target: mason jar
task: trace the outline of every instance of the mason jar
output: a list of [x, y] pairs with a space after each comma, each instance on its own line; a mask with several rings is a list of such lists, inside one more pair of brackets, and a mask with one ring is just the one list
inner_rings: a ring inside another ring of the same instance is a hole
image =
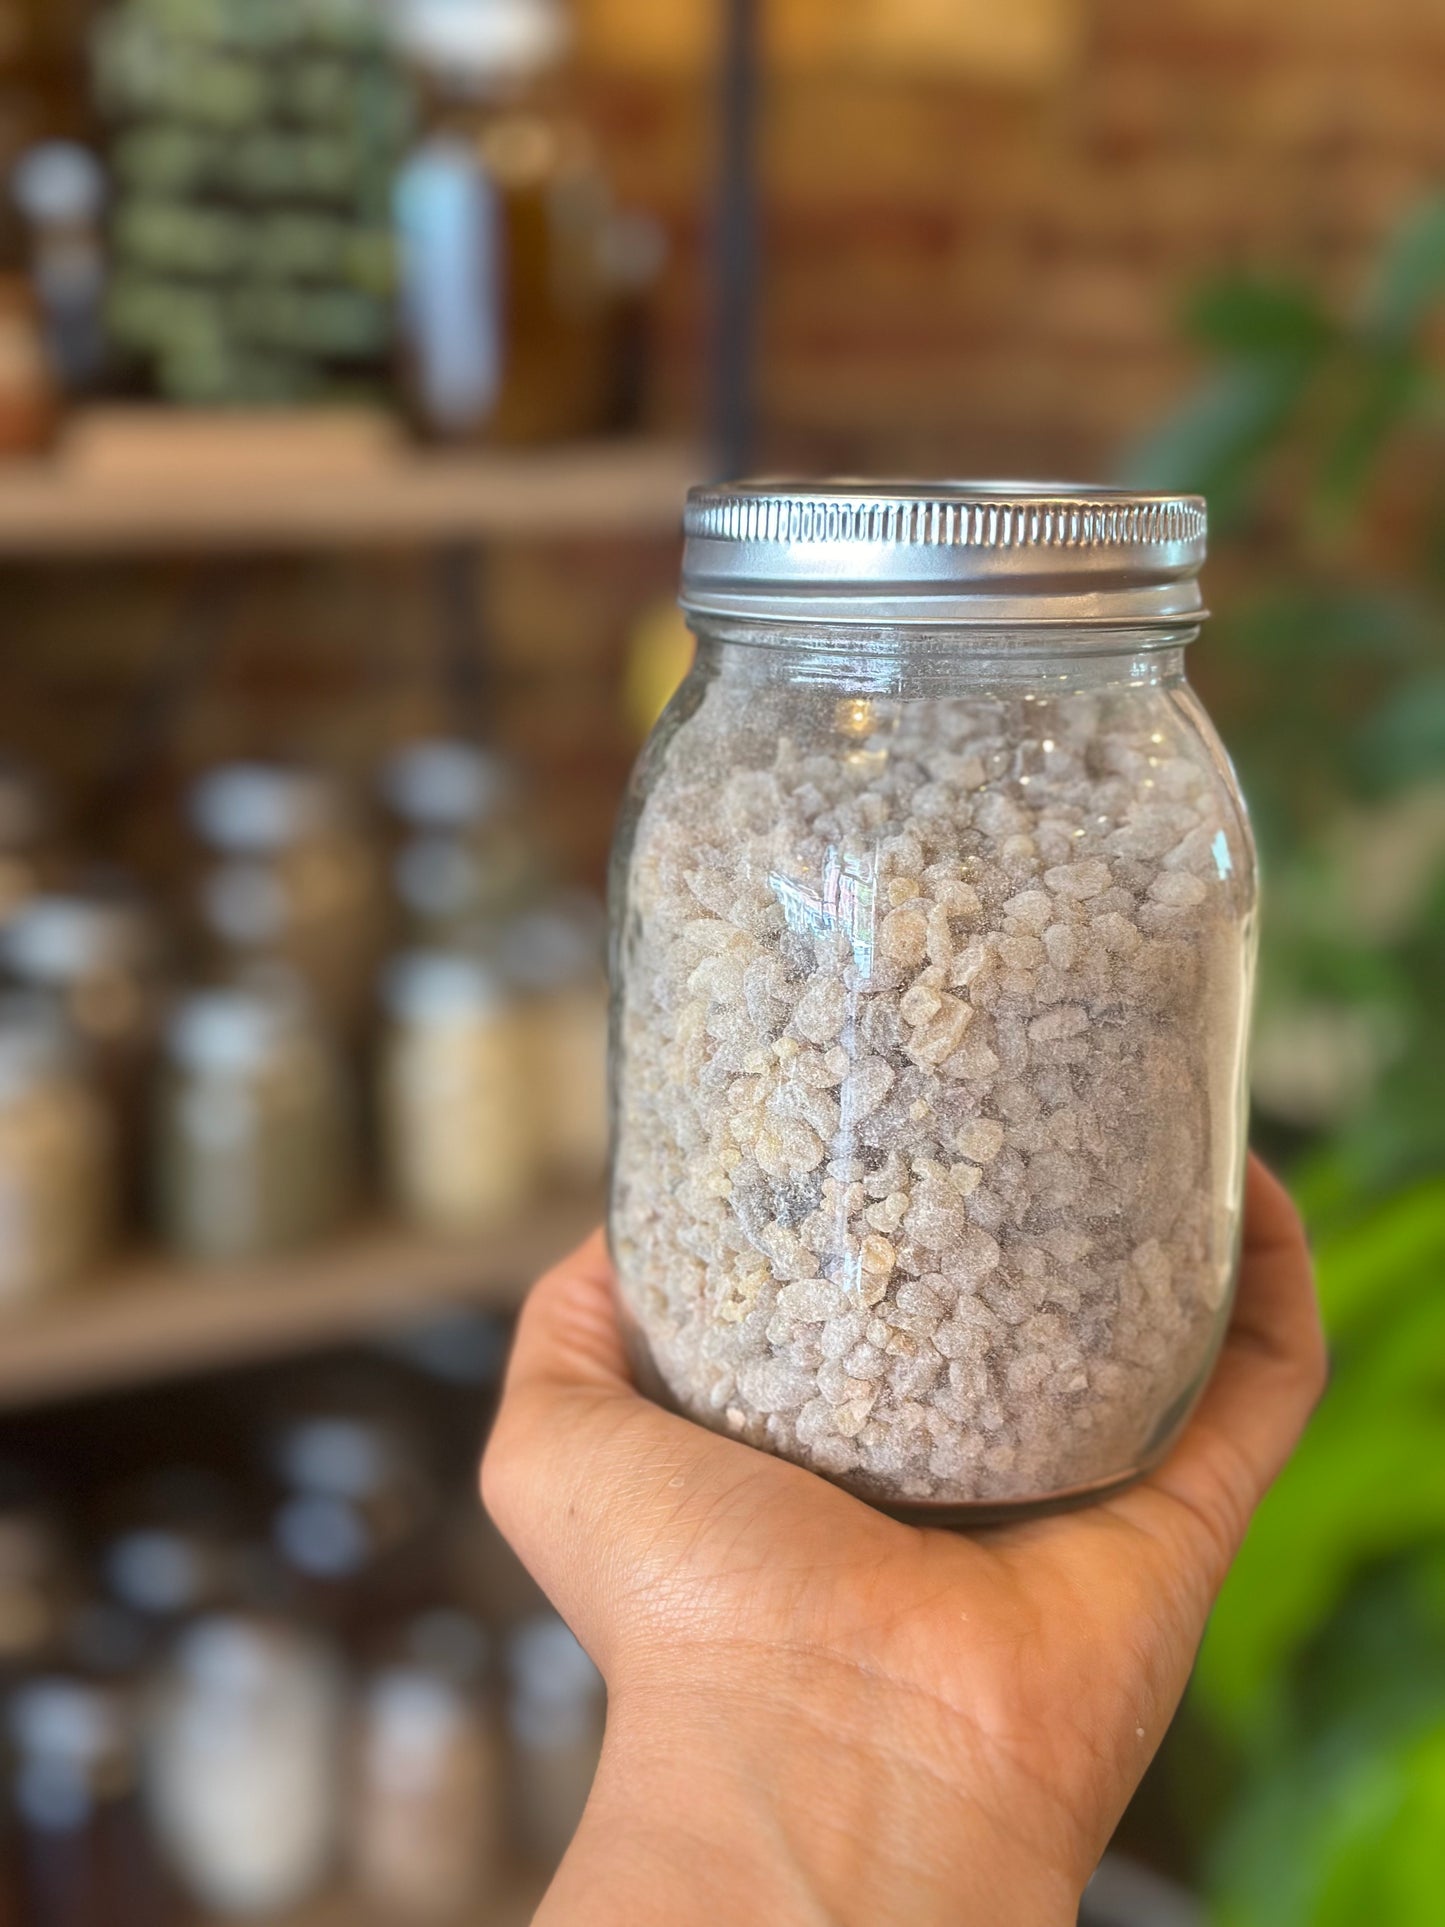
[[466, 948], [482, 942], [535, 890], [538, 862], [525, 830], [517, 773], [494, 752], [455, 738], [429, 738], [404, 745], [384, 764], [380, 787], [398, 832], [391, 868], [392, 889], [405, 942], [419, 948]]
[[109, 1115], [125, 1217], [139, 1218], [144, 1194], [145, 1114], [166, 990], [167, 962], [164, 932], [150, 908], [123, 880], [101, 878], [74, 889], [31, 896], [0, 929], [0, 976], [45, 1006], [75, 1041], [85, 1069]]
[[164, 1067], [156, 1100], [153, 1186], [158, 1227], [169, 1248], [201, 1262], [239, 1260], [298, 1249], [334, 1228], [351, 1198], [354, 1128], [346, 1079], [327, 1032], [317, 1024], [303, 995], [281, 984], [192, 991], [177, 1002], [168, 1024]]
[[510, 1742], [509, 1786], [516, 1841], [523, 1856], [539, 1866], [556, 1866], [577, 1831], [598, 1769], [605, 1721], [605, 1688], [600, 1674], [567, 1625], [556, 1614], [545, 1610], [514, 1628], [508, 1641], [506, 1721]]
[[214, 973], [228, 981], [244, 981], [266, 971], [287, 970], [307, 986], [319, 1016], [338, 1033], [354, 1037], [370, 1020], [373, 977], [385, 920], [384, 894], [372, 844], [356, 798], [328, 771], [303, 765], [258, 761], [217, 765], [200, 777], [190, 796], [191, 821], [205, 853], [195, 897], [201, 944]]
[[181, 1635], [152, 1695], [145, 1758], [146, 1807], [155, 1838], [169, 1867], [201, 1908], [221, 1917], [262, 1917], [302, 1905], [326, 1882], [341, 1844], [346, 1705], [344, 1671], [334, 1650], [296, 1625], [240, 1613], [196, 1619]]
[[285, 1597], [299, 1618], [328, 1625], [348, 1646], [365, 1647], [435, 1582], [431, 1555], [435, 1506], [430, 1467], [407, 1409], [388, 1411], [344, 1406], [308, 1409], [284, 1420], [263, 1442], [273, 1491], [268, 1523], [270, 1549], [278, 1559]]
[[[506, 1775], [498, 1730], [477, 1670], [407, 1655], [372, 1672], [363, 1684], [355, 1718], [349, 1812], [349, 1857], [355, 1884], [379, 1918], [397, 1922], [470, 1923], [490, 1915], [502, 1891], [504, 1860], [501, 1814]], [[456, 1643], [448, 1619], [465, 1632], [467, 1623], [449, 1615], [431, 1615], [443, 1638]]]
[[[53, 803], [48, 789], [34, 770], [11, 756], [0, 754], [0, 927], [48, 884], [56, 867], [57, 854]], [[0, 362], [3, 362], [3, 319], [0, 319]]]
[[0, 994], [0, 1310], [48, 1298], [74, 1287], [101, 1258], [114, 1230], [116, 1195], [116, 1147], [112, 1121], [86, 1074], [74, 1042], [48, 1004], [28, 993]]
[[683, 600], [698, 639], [696, 664], [643, 752], [614, 853], [612, 1249], [638, 1374], [653, 1393], [716, 1430], [793, 1460], [904, 1516], [966, 1523], [1084, 1500], [1136, 1480], [1170, 1449], [1207, 1378], [1229, 1315], [1245, 1159], [1245, 1060], [1256, 933], [1255, 859], [1245, 809], [1221, 743], [1185, 678], [1184, 647], [1199, 633], [1206, 516], [1201, 500], [1067, 486], [747, 484], [695, 491], [687, 505]]
[[110, 1927], [170, 1927], [186, 1918], [179, 1898], [153, 1851], [139, 1794], [138, 1713], [132, 1689], [69, 1667], [43, 1671], [20, 1684], [6, 1707], [7, 1773], [3, 1796], [8, 1853], [19, 1891], [18, 1920], [53, 1927], [85, 1927], [102, 1920]]
[[383, 985], [388, 1017], [379, 1055], [378, 1116], [385, 1187], [399, 1215], [416, 1228], [445, 1237], [481, 1236], [516, 1220], [539, 1188], [539, 1109], [541, 1101], [529, 1048], [532, 1037], [523, 1003], [501, 973], [478, 958], [444, 951], [415, 951], [395, 959]]
[[606, 1167], [609, 1137], [606, 1059], [608, 993], [604, 967], [604, 923], [600, 907], [584, 893], [566, 892], [511, 920], [496, 945], [501, 967], [520, 998], [527, 1080], [536, 1115], [539, 1156], [546, 1175], [558, 1185], [576, 1188], [599, 1185]]

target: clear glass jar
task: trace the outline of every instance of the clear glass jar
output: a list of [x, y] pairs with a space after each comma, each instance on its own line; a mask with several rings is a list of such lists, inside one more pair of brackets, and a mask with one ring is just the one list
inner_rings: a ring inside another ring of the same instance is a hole
[[114, 1227], [116, 1193], [114, 1126], [100, 1097], [86, 1077], [73, 1041], [45, 1002], [20, 992], [0, 999], [0, 1307], [46, 1298], [73, 1286], [102, 1255]]
[[252, 1917], [295, 1907], [313, 1895], [329, 1874], [340, 1844], [345, 1705], [342, 1671], [330, 1648], [292, 1626], [249, 1615], [199, 1619], [183, 1634], [155, 1695], [146, 1752], [146, 1803], [157, 1838], [172, 1868], [198, 1903], [221, 1916]]
[[651, 1389], [701, 1422], [814, 1469], [905, 1516], [966, 1522], [1079, 1500], [1132, 1481], [1168, 1451], [1209, 1373], [1228, 1315], [1243, 1193], [1246, 1046], [1255, 942], [1255, 864], [1245, 810], [1220, 742], [1184, 678], [1183, 646], [1199, 629], [1204, 504], [1094, 490], [834, 485], [697, 492], [689, 506], [684, 598], [700, 640], [697, 663], [644, 753], [619, 834], [615, 870], [613, 1254], [638, 1367]]
[[49, 790], [37, 773], [15, 758], [0, 755], [0, 924], [7, 923], [16, 912], [50, 884], [56, 865], [54, 806]]
[[12, 176], [12, 193], [28, 230], [29, 278], [44, 327], [31, 380], [37, 400], [53, 416], [52, 382], [57, 382], [68, 399], [95, 391], [106, 371], [105, 297], [107, 269], [104, 218], [109, 185], [101, 159], [84, 144], [68, 140], [46, 140], [25, 151]]
[[187, 1621], [233, 1603], [246, 1583], [249, 1550], [242, 1535], [235, 1496], [223, 1481], [200, 1468], [177, 1465], [149, 1475], [108, 1503], [96, 1561], [104, 1606], [131, 1617], [149, 1654], [162, 1650]]
[[168, 1025], [165, 1068], [157, 1103], [154, 1188], [160, 1231], [176, 1251], [203, 1260], [239, 1259], [298, 1248], [334, 1227], [350, 1198], [354, 1131], [344, 1074], [325, 1033], [309, 1017], [305, 1000], [283, 989], [254, 986], [198, 991], [179, 1001]]
[[0, 963], [8, 980], [48, 1004], [81, 1048], [85, 1070], [94, 1081], [111, 1115], [124, 1199], [132, 1215], [138, 1210], [143, 1188], [146, 1107], [166, 989], [164, 934], [151, 911], [124, 881], [105, 879], [82, 889], [36, 896], [22, 906], [0, 932]]
[[524, 1854], [540, 1865], [553, 1866], [560, 1860], [578, 1827], [595, 1777], [601, 1751], [605, 1714], [605, 1690], [599, 1672], [565, 1623], [552, 1612], [543, 1612], [512, 1631], [507, 1654], [510, 1688], [506, 1711], [512, 1748], [511, 1779], [519, 1843]]
[[416, 952], [396, 960], [385, 985], [389, 1019], [381, 1055], [380, 1126], [387, 1186], [395, 1207], [409, 1222], [440, 1235], [466, 1236], [488, 1231], [515, 1219], [538, 1188], [537, 1096], [530, 1083], [529, 1034], [524, 1006], [497, 972], [479, 960], [445, 952]]
[[217, 973], [228, 980], [244, 980], [260, 969], [291, 971], [310, 990], [320, 1017], [340, 1031], [355, 1031], [369, 1017], [374, 973], [386, 917], [376, 856], [354, 799], [343, 784], [325, 771], [285, 763], [249, 762], [217, 766], [200, 779], [191, 794], [191, 821], [209, 856], [197, 887], [197, 912], [206, 949]]
[[89, 1927], [102, 1920], [117, 1927], [164, 1927], [181, 1917], [176, 1898], [153, 1855], [139, 1799], [134, 1706], [124, 1689], [70, 1671], [40, 1674], [17, 1690], [8, 1710], [8, 1730], [13, 1762], [9, 1793], [14, 1813], [22, 1920], [50, 1927]]
[[[356, 1723], [350, 1857], [357, 1887], [378, 1916], [389, 1921], [454, 1922], [477, 1920], [496, 1905], [502, 1883], [503, 1855], [500, 1823], [504, 1781], [500, 1741], [484, 1692], [480, 1663], [455, 1664], [458, 1634], [473, 1630], [457, 1615], [434, 1614], [413, 1629], [413, 1653], [370, 1674], [362, 1694]], [[427, 1654], [426, 1647], [442, 1642], [448, 1650], [439, 1657]], [[485, 1654], [477, 1628], [472, 1643], [480, 1660]]]
[[0, 1693], [36, 1674], [61, 1646], [64, 1629], [74, 1610], [78, 1589], [77, 1564], [59, 1513], [20, 1473], [8, 1468], [0, 1472]]
[[613, 257], [613, 200], [590, 134], [568, 103], [563, 67], [571, 29], [558, 0], [492, 0], [481, 6], [456, 5], [453, 0], [403, 0], [395, 12], [400, 40], [422, 79], [429, 129], [400, 172], [396, 194], [407, 388], [418, 425], [436, 438], [530, 443], [588, 434], [606, 426], [615, 391], [615, 326], [621, 290]]
[[462, 741], [440, 738], [410, 743], [390, 757], [381, 774], [381, 790], [401, 832], [390, 872], [406, 944], [426, 948], [472, 944], [517, 906], [535, 885], [537, 861], [520, 818], [516, 772], [496, 753]]
[[270, 1468], [278, 1489], [270, 1521], [270, 1544], [281, 1562], [289, 1598], [307, 1617], [323, 1621], [352, 1643], [364, 1642], [374, 1627], [393, 1623], [432, 1578], [427, 1539], [435, 1508], [432, 1477], [421, 1445], [405, 1414], [343, 1409], [314, 1410], [281, 1425], [267, 1445]]
[[545, 1176], [561, 1186], [599, 1185], [606, 1169], [608, 1142], [606, 1051], [608, 996], [603, 960], [604, 938], [601, 908], [585, 895], [558, 897], [548, 905], [512, 919], [500, 938], [497, 954], [521, 999], [529, 1090], [535, 1107], [539, 1154]]

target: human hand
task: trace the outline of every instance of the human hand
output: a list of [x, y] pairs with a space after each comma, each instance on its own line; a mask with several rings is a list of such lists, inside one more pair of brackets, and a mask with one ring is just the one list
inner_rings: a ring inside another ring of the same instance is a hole
[[734, 1922], [1060, 1927], [1075, 1920], [1080, 1894], [1180, 1700], [1211, 1605], [1259, 1500], [1284, 1463], [1325, 1383], [1325, 1354], [1301, 1223], [1280, 1184], [1252, 1160], [1237, 1307], [1215, 1375], [1179, 1446], [1151, 1478], [1083, 1511], [965, 1534], [899, 1524], [810, 1473], [664, 1412], [633, 1389], [615, 1319], [609, 1262], [600, 1235], [537, 1285], [525, 1310], [482, 1480], [493, 1517], [601, 1668], [609, 1688], [607, 1745], [586, 1818], [537, 1919], [554, 1927]]

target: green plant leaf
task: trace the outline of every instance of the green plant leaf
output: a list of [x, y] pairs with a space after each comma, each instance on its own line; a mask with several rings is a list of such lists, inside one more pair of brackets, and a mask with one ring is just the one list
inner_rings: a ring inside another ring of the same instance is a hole
[[1267, 1747], [1278, 1732], [1290, 1692], [1287, 1665], [1339, 1605], [1353, 1576], [1375, 1561], [1414, 1547], [1434, 1545], [1445, 1531], [1445, 1410], [1409, 1407], [1395, 1411], [1389, 1428], [1327, 1423], [1328, 1398], [1303, 1447], [1261, 1509], [1222, 1595], [1202, 1650], [1193, 1689], [1208, 1715], [1247, 1747]]
[[[1239, 1738], [1267, 1736], [1275, 1728], [1288, 1687], [1286, 1666], [1337, 1607], [1353, 1577], [1373, 1562], [1412, 1547], [1432, 1545], [1445, 1531], [1445, 1372], [1439, 1282], [1445, 1275], [1445, 1181], [1440, 1179], [1365, 1215], [1320, 1247], [1317, 1267], [1328, 1330], [1343, 1354], [1338, 1377], [1289, 1467], [1267, 1499], [1224, 1590], [1201, 1655], [1195, 1686], [1205, 1707]], [[1372, 1330], [1384, 1337], [1371, 1348]]]
[[1435, 1927], [1441, 1912], [1441, 1842], [1445, 1840], [1445, 1731], [1438, 1731], [1381, 1761], [1367, 1763], [1354, 1782], [1365, 1797], [1339, 1803], [1321, 1853], [1316, 1903], [1310, 1927], [1354, 1927], [1371, 1920], [1391, 1923], [1391, 1927]]
[[1292, 1758], [1286, 1771], [1248, 1782], [1212, 1865], [1213, 1917], [1223, 1927], [1359, 1927], [1371, 1921], [1386, 1927], [1436, 1927], [1440, 1917], [1440, 1841], [1445, 1835], [1445, 1732], [1429, 1732], [1372, 1746], [1333, 1748]]
[[1327, 526], [1339, 526], [1358, 507], [1392, 434], [1413, 414], [1425, 374], [1415, 354], [1405, 346], [1391, 346], [1368, 357], [1355, 374], [1350, 396], [1343, 409], [1343, 419], [1324, 450], [1314, 490], [1314, 511]]
[[1338, 328], [1313, 289], [1304, 284], [1228, 276], [1205, 286], [1191, 302], [1186, 313], [1186, 332], [1197, 342], [1232, 360], [1279, 359], [1312, 361], [1336, 339]]
[[1291, 358], [1282, 357], [1231, 366], [1213, 378], [1125, 460], [1123, 479], [1136, 488], [1189, 489], [1207, 495], [1216, 527], [1237, 523], [1251, 505], [1263, 462], [1298, 406], [1308, 382], [1309, 367]]
[[1427, 200], [1408, 216], [1387, 243], [1365, 305], [1364, 317], [1367, 330], [1381, 340], [1398, 343], [1408, 339], [1432, 307], [1445, 297], [1445, 195]]
[[1393, 691], [1360, 729], [1356, 738], [1357, 758], [1364, 772], [1382, 793], [1445, 777], [1445, 668], [1416, 678]]
[[1326, 1324], [1333, 1343], [1347, 1342], [1368, 1324], [1384, 1324], [1412, 1294], [1436, 1294], [1445, 1275], [1445, 1177], [1421, 1185], [1360, 1216], [1353, 1225], [1334, 1234], [1317, 1254], [1317, 1271]]

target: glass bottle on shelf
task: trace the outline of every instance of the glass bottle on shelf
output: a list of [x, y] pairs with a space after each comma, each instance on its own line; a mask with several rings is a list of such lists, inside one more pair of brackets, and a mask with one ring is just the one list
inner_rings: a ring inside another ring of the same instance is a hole
[[345, 786], [323, 770], [277, 762], [226, 763], [207, 772], [193, 788], [190, 807], [193, 826], [207, 854], [196, 896], [202, 939], [216, 970], [228, 979], [243, 976], [258, 966], [283, 966], [310, 987], [319, 1015], [340, 1030], [352, 1031], [367, 1018], [384, 909], [373, 851], [355, 802]]
[[371, 1626], [394, 1624], [419, 1596], [425, 1596], [432, 1578], [426, 1536], [435, 1511], [430, 1482], [418, 1443], [403, 1416], [341, 1407], [314, 1411], [280, 1424], [269, 1442], [268, 1455], [277, 1493], [269, 1534], [296, 1606], [349, 1635], [364, 1637]]
[[174, 1895], [152, 1853], [140, 1802], [134, 1706], [124, 1687], [70, 1672], [40, 1674], [18, 1689], [9, 1707], [8, 1730], [12, 1753], [11, 1803], [23, 1920], [41, 1927], [165, 1927], [179, 1918]]
[[521, 997], [529, 1081], [538, 1115], [538, 1137], [545, 1172], [557, 1183], [581, 1186], [601, 1183], [608, 1155], [607, 1058], [608, 996], [604, 967], [605, 918], [599, 906], [582, 894], [560, 896], [546, 906], [513, 919], [502, 936], [501, 963]]
[[43, 1001], [18, 993], [0, 997], [0, 1307], [49, 1297], [74, 1285], [102, 1254], [113, 1226], [115, 1196], [114, 1137], [105, 1107], [87, 1079], [72, 1040]]
[[159, 1651], [186, 1621], [234, 1603], [245, 1584], [246, 1548], [238, 1530], [232, 1494], [222, 1481], [203, 1469], [175, 1466], [153, 1475], [118, 1497], [105, 1522], [98, 1563], [106, 1600], [135, 1618], [151, 1651]]
[[112, 1116], [126, 1204], [138, 1202], [143, 1183], [146, 1105], [165, 993], [164, 948], [161, 930], [148, 908], [125, 883], [105, 881], [71, 891], [40, 895], [25, 903], [0, 930], [0, 967], [10, 982], [48, 1001], [81, 1046], [86, 1069], [95, 1081]]
[[413, 742], [396, 751], [383, 768], [380, 788], [401, 832], [392, 863], [393, 887], [406, 942], [426, 948], [468, 943], [516, 906], [532, 887], [537, 865], [520, 817], [516, 774], [500, 755], [463, 741], [440, 738]]
[[508, 1647], [509, 1694], [507, 1711], [512, 1750], [512, 1775], [519, 1832], [526, 1853], [540, 1864], [553, 1865], [561, 1858], [576, 1831], [595, 1776], [602, 1743], [604, 1692], [600, 1675], [563, 1620], [547, 1611], [513, 1630]]
[[0, 927], [25, 904], [40, 894], [52, 882], [54, 817], [49, 790], [33, 770], [17, 759], [0, 754]]
[[327, 1645], [294, 1625], [251, 1615], [225, 1615], [197, 1620], [183, 1633], [154, 1695], [146, 1757], [147, 1808], [165, 1859], [198, 1904], [223, 1917], [253, 1917], [301, 1905], [325, 1883], [339, 1846], [345, 1702], [340, 1664]]
[[355, 1882], [364, 1899], [387, 1921], [429, 1923], [467, 1922], [484, 1916], [499, 1891], [502, 1864], [501, 1807], [504, 1780], [500, 1741], [485, 1693], [485, 1636], [475, 1622], [457, 1613], [435, 1613], [409, 1627], [403, 1655], [372, 1672], [362, 1691], [355, 1732], [350, 1858]]
[[67, 395], [81, 395], [95, 388], [105, 372], [107, 360], [105, 317], [106, 259], [103, 224], [108, 185], [102, 163], [89, 148], [77, 142], [55, 140], [38, 143], [21, 156], [12, 176], [12, 192], [29, 231], [31, 276], [42, 316], [49, 362]]
[[336, 1225], [350, 1197], [354, 1130], [344, 1075], [328, 1037], [310, 1016], [307, 1000], [293, 985], [259, 983], [193, 992], [178, 1003], [167, 1027], [165, 1063], [157, 1101], [154, 1189], [160, 1232], [173, 1250], [200, 1260], [242, 1259], [300, 1248]]
[[398, 34], [429, 98], [430, 129], [401, 172], [396, 195], [408, 385], [415, 413], [426, 431], [441, 438], [536, 442], [592, 432], [605, 425], [615, 386], [612, 319], [616, 298], [609, 276], [610, 195], [589, 136], [568, 108], [561, 76], [569, 39], [568, 17], [556, 0], [405, 0], [398, 12]]
[[386, 1180], [397, 1211], [417, 1226], [444, 1235], [475, 1235], [514, 1220], [537, 1188], [536, 1095], [529, 1085], [528, 1033], [524, 1007], [499, 973], [478, 958], [444, 952], [414, 952], [397, 960], [387, 975], [385, 995], [389, 1016], [381, 1053], [380, 1122]]
[[58, 1652], [76, 1588], [73, 1561], [58, 1512], [35, 1490], [24, 1475], [8, 1468], [0, 1472], [0, 1611], [0, 1691], [10, 1687], [43, 1668]]

